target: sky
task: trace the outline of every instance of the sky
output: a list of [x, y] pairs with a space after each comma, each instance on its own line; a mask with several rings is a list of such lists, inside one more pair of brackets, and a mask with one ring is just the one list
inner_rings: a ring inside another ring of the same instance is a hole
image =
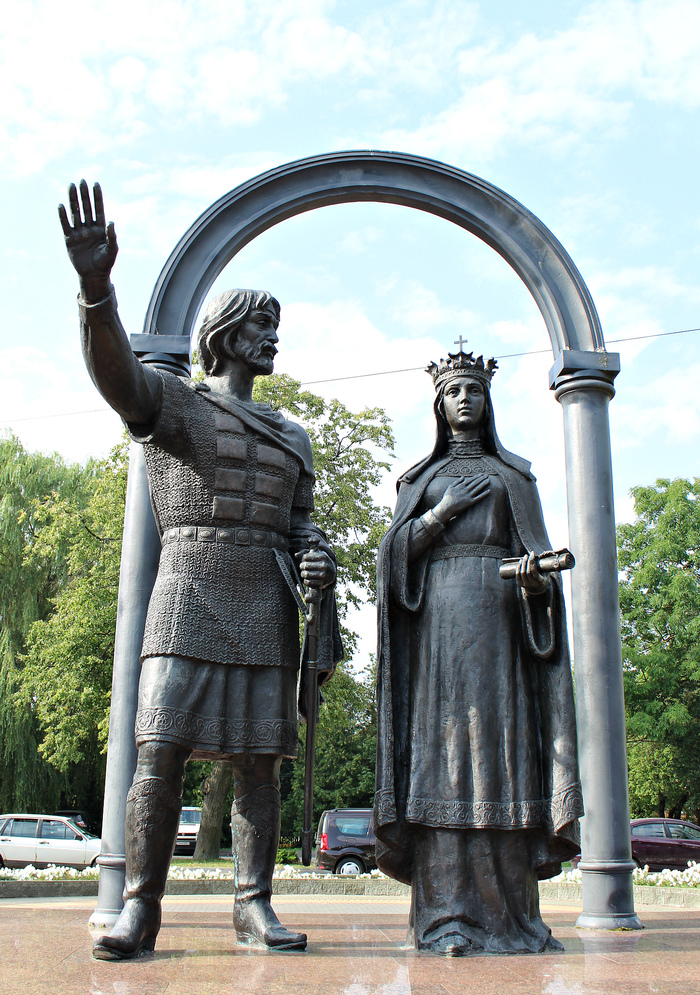
[[[242, 181], [294, 159], [345, 149], [393, 150], [437, 159], [475, 174], [506, 191], [541, 219], [568, 250], [593, 295], [610, 351], [619, 351], [622, 365], [610, 411], [617, 520], [633, 519], [631, 488], [660, 478], [697, 475], [700, 449], [700, 332], [662, 334], [700, 327], [700, 200], [699, 196], [700, 6], [696, 0], [538, 0], [534, 3], [329, 0], [123, 0], [119, 5], [103, 0], [16, 0], [3, 14], [0, 67], [1, 280], [0, 431], [13, 431], [30, 450], [57, 451], [71, 461], [105, 454], [121, 435], [121, 424], [94, 389], [84, 369], [78, 341], [77, 281], [65, 254], [56, 208], [71, 180], [99, 181], [121, 246], [113, 276], [126, 331], [141, 331], [153, 284], [178, 239], [207, 207]], [[269, 289], [283, 304], [277, 369], [356, 409], [380, 404], [392, 417], [397, 441], [395, 466], [377, 492], [380, 502], [393, 504], [395, 477], [430, 451], [434, 432], [431, 380], [421, 371], [337, 381], [341, 377], [423, 366], [450, 351], [461, 334], [475, 352], [500, 358], [492, 392], [499, 434], [507, 448], [533, 461], [553, 545], [568, 544], [561, 407], [547, 387], [552, 357], [544, 321], [524, 285], [503, 259], [478, 239], [440, 218], [392, 205], [358, 204], [324, 208], [284, 222], [253, 241], [232, 260], [211, 291], [240, 286]], [[370, 607], [354, 620], [362, 636], [362, 659], [372, 648], [374, 623]]]

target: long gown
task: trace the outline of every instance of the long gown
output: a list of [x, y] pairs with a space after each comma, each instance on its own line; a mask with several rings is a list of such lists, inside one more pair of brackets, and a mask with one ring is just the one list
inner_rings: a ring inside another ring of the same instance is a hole
[[[393, 548], [406, 550], [404, 568], [393, 578], [409, 604], [413, 595], [421, 607], [408, 616], [405, 633], [408, 659], [407, 732], [404, 761], [406, 776], [402, 803], [404, 830], [410, 834], [412, 902], [409, 942], [421, 950], [512, 952], [560, 948], [540, 917], [537, 882], [547, 858], [548, 787], [544, 781], [538, 668], [551, 668], [556, 639], [553, 612], [554, 586], [541, 596], [524, 596], [513, 580], [505, 581], [499, 576], [500, 559], [525, 552], [515, 523], [508, 490], [498, 459], [484, 453], [479, 444], [452, 444], [445, 465], [429, 480], [412, 515], [396, 532]], [[437, 539], [426, 530], [419, 516], [436, 505], [457, 476], [489, 475], [489, 495], [451, 521]]]

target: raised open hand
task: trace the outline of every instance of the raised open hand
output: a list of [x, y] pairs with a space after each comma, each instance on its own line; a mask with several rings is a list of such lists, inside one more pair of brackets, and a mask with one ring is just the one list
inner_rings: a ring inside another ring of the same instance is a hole
[[487, 496], [490, 490], [488, 474], [481, 474], [472, 478], [461, 477], [449, 485], [440, 501], [433, 510], [433, 514], [444, 524]]
[[84, 179], [80, 181], [80, 201], [75, 183], [69, 186], [69, 204], [72, 221], [72, 226], [68, 219], [66, 209], [63, 204], [59, 205], [58, 211], [69, 257], [80, 278], [82, 297], [93, 303], [107, 296], [110, 288], [109, 276], [117, 254], [118, 248], [113, 222], [106, 225], [102, 192], [98, 182], [93, 186], [94, 214], [87, 183]]

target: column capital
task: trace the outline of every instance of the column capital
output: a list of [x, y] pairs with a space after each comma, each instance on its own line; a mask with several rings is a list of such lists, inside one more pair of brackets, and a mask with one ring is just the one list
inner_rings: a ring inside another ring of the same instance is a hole
[[601, 380], [611, 384], [620, 370], [620, 358], [618, 353], [576, 350], [565, 350], [560, 352], [549, 372], [549, 379], [550, 389], [557, 391], [562, 384], [573, 378]]
[[584, 370], [568, 376], [559, 377], [553, 386], [555, 397], [560, 403], [565, 403], [564, 399], [569, 400], [571, 396], [591, 391], [603, 394], [607, 404], [615, 395], [615, 389], [611, 378], [599, 371]]
[[130, 342], [133, 352], [141, 362], [149, 366], [167, 370], [181, 376], [189, 376], [191, 369], [191, 343], [188, 337], [181, 335], [149, 334], [140, 333], [130, 335]]

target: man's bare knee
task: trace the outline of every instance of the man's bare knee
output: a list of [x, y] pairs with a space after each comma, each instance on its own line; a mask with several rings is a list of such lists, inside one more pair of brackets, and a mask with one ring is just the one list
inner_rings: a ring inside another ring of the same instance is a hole
[[160, 777], [179, 792], [181, 788], [185, 765], [191, 751], [184, 747], [164, 741], [150, 741], [141, 745], [138, 750], [138, 758], [136, 771], [134, 777], [135, 781], [147, 777]]
[[235, 757], [233, 761], [234, 775], [234, 797], [239, 798], [251, 791], [263, 785], [271, 785], [279, 790], [280, 786], [279, 776], [282, 758], [276, 755], [258, 754], [248, 754]]

